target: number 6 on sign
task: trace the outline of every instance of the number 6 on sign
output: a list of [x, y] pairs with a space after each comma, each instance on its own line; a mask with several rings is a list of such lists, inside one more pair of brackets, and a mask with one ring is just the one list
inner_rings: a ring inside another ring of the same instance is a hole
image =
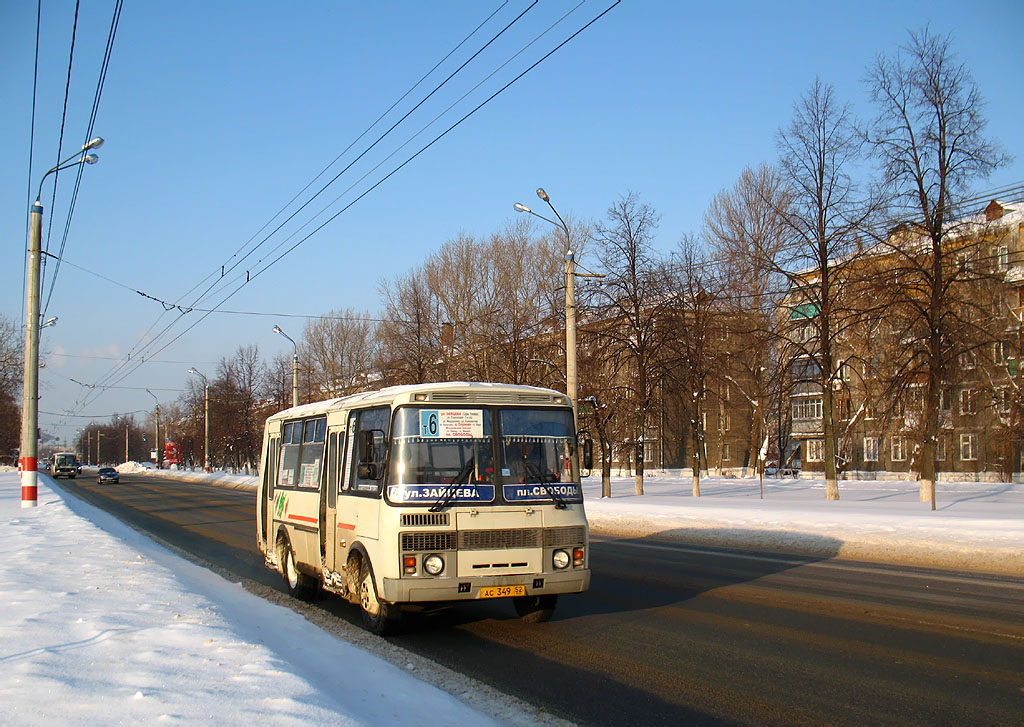
[[423, 410], [420, 412], [421, 426], [421, 437], [427, 438], [430, 437], [435, 438], [439, 436], [438, 410]]

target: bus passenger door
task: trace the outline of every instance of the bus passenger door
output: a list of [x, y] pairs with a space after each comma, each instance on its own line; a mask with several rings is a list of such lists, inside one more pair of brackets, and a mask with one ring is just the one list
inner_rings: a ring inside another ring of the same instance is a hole
[[345, 427], [337, 426], [328, 429], [327, 450], [326, 483], [322, 495], [326, 500], [325, 522], [321, 534], [321, 551], [326, 569], [330, 571], [337, 571], [338, 567], [336, 559], [337, 549], [336, 544], [340, 537], [337, 517], [338, 491], [340, 483], [339, 470], [345, 442]]
[[265, 466], [262, 475], [262, 487], [264, 494], [261, 504], [261, 518], [263, 541], [268, 552], [274, 552], [276, 534], [273, 529], [275, 492], [278, 475], [278, 458], [280, 450], [280, 438], [275, 435], [268, 438], [267, 449], [264, 460]]
[[355, 415], [350, 415], [347, 436], [339, 438], [340, 445], [337, 465], [337, 500], [334, 543], [335, 553], [335, 564], [339, 569], [345, 566], [348, 550], [354, 538], [356, 518], [355, 502], [360, 499], [351, 495], [351, 472], [355, 442], [354, 427]]

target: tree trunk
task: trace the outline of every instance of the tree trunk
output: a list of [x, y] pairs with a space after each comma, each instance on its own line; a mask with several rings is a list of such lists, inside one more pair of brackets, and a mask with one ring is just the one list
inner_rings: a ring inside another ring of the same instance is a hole
[[635, 495], [644, 495], [644, 466], [643, 441], [641, 437], [635, 446], [636, 467], [635, 472]]
[[840, 496], [837, 477], [835, 440], [834, 431], [834, 424], [832, 420], [832, 394], [830, 377], [825, 377], [825, 385], [823, 389], [823, 409], [824, 463], [827, 500], [839, 500]]
[[700, 497], [700, 443], [698, 434], [694, 433], [692, 440], [693, 444], [692, 467], [692, 497]]
[[611, 498], [611, 471], [612, 451], [611, 442], [602, 437], [600, 441], [602, 460], [601, 467], [602, 489], [602, 498], [607, 497]]

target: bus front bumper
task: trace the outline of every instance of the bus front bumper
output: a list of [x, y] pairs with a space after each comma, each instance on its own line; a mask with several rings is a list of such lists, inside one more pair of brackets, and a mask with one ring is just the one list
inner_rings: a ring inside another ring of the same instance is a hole
[[483, 589], [491, 589], [495, 587], [522, 586], [527, 596], [580, 593], [589, 589], [591, 570], [584, 568], [560, 572], [473, 577], [414, 577], [399, 579], [383, 579], [383, 600], [391, 603], [472, 600], [491, 597]]

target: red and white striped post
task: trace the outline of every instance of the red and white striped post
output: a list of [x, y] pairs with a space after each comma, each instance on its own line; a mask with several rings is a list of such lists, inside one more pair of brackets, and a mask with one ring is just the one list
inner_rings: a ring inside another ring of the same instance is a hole
[[21, 483], [21, 504], [23, 508], [37, 507], [38, 501], [38, 374], [41, 235], [43, 208], [38, 199], [32, 205], [30, 214], [25, 331], [25, 341], [23, 383], [23, 403], [21, 441], [18, 465]]

